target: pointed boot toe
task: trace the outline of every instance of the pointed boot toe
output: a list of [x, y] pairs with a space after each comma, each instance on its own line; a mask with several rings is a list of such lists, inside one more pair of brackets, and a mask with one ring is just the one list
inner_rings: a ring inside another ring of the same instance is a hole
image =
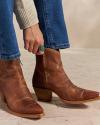
[[100, 93], [95, 91], [87, 90], [85, 90], [83, 96], [85, 100], [92, 100], [90, 101], [95, 100], [96, 100], [100, 99]]

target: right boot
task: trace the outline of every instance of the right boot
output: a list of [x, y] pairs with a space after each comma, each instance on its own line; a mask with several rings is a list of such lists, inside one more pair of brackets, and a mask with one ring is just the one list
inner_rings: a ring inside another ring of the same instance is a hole
[[7, 107], [7, 111], [12, 114], [17, 116], [27, 118], [39, 119], [44, 115], [42, 107], [36, 102], [34, 100], [31, 93], [30, 92], [26, 84], [22, 71], [20, 64], [20, 60], [18, 59], [14, 59], [16, 60], [0, 60], [0, 91], [2, 98], [5, 103]]
[[53, 92], [66, 104], [81, 104], [92, 101], [99, 100], [100, 98], [100, 93], [95, 91], [89, 90], [82, 88], [79, 87], [74, 84], [69, 78], [65, 72], [63, 66], [61, 59], [61, 56], [60, 51], [55, 50], [50, 48], [46, 48], [44, 52], [44, 55], [38, 56], [37, 54], [36, 59], [36, 65], [35, 70], [32, 81], [33, 83], [33, 87], [37, 96], [37, 97], [39, 101], [43, 101], [48, 102], [52, 100], [52, 92]]

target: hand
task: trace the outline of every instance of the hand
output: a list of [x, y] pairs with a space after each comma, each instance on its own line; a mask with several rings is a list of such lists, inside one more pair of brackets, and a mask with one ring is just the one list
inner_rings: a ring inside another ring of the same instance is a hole
[[34, 53], [35, 54], [41, 55], [43, 53], [38, 52], [39, 48], [39, 47], [44, 45], [44, 41], [43, 36], [38, 24], [34, 25], [31, 27], [23, 30], [24, 45], [24, 48], [30, 52]]

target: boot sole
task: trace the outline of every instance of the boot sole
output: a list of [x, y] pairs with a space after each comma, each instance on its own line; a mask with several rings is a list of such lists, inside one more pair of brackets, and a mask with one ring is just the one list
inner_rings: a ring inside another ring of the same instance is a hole
[[[56, 93], [51, 91], [52, 90], [45, 89], [35, 88], [34, 86], [34, 88], [38, 101], [47, 102], [51, 102], [52, 98], [52, 93], [55, 93], [57, 95]], [[86, 100], [82, 101], [71, 101], [65, 100], [58, 96], [63, 103], [68, 104], [69, 104], [73, 105], [71, 104], [75, 105], [82, 104], [94, 101], [99, 100], [100, 100], [100, 96], [93, 99]]]
[[66, 104], [77, 105], [85, 103], [87, 103], [100, 100], [100, 97], [96, 97], [98, 98], [92, 99], [81, 101], [68, 101], [60, 98], [62, 102]]

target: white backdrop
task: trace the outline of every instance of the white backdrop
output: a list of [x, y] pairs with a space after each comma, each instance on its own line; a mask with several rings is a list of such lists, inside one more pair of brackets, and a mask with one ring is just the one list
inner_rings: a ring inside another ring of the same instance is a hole
[[[69, 37], [71, 45], [71, 47], [84, 48], [99, 48], [100, 46], [100, 0], [63, 0], [64, 9], [65, 19], [67, 25]], [[16, 22], [17, 21], [14, 21], [18, 39], [21, 43], [22, 45], [22, 35], [20, 31]]]

